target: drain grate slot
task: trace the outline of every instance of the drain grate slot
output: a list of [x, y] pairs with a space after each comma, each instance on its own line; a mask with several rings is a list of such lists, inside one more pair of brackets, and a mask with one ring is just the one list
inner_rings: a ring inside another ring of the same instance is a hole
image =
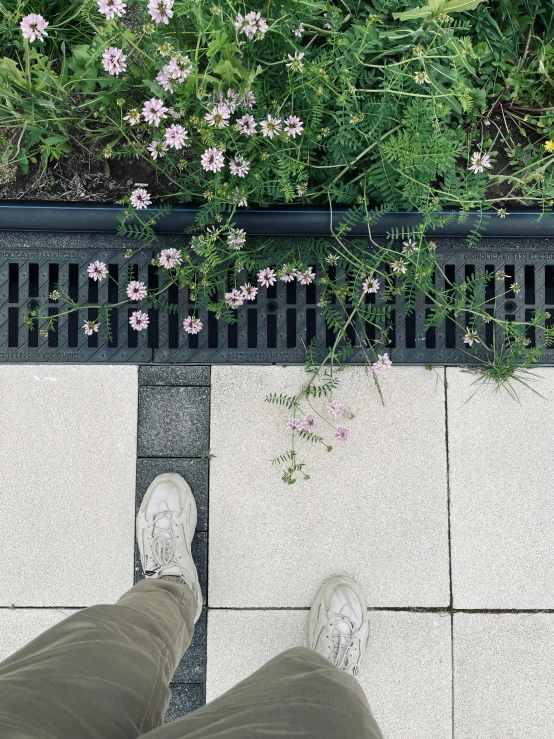
[[[61, 249], [56, 242], [56, 234], [41, 235], [42, 248], [14, 247], [12, 233], [10, 244], [2, 249], [0, 294], [4, 302], [0, 310], [0, 359], [7, 361], [40, 361], [164, 363], [304, 363], [308, 344], [314, 344], [317, 356], [323, 358], [336, 339], [336, 328], [318, 304], [324, 299], [330, 309], [345, 317], [353, 309], [342, 289], [361, 277], [326, 264], [323, 274], [341, 290], [339, 301], [319, 282], [308, 285], [278, 280], [271, 288], [259, 287], [256, 272], [233, 274], [228, 289], [247, 282], [260, 288], [255, 300], [246, 302], [232, 313], [237, 322], [229, 324], [193, 301], [188, 290], [171, 283], [168, 276], [150, 263], [159, 250], [143, 250], [128, 258], [118, 236], [78, 235], [79, 247]], [[545, 329], [554, 326], [554, 239], [510, 241], [484, 240], [471, 250], [463, 241], [447, 240], [440, 242], [429, 294], [393, 293], [402, 282], [387, 264], [379, 265], [380, 291], [364, 296], [364, 306], [381, 311], [388, 307], [388, 315], [368, 320], [357, 314], [346, 330], [346, 339], [353, 347], [351, 363], [364, 363], [363, 344], [373, 347], [375, 354], [388, 352], [393, 362], [411, 364], [471, 364], [490, 356], [486, 348], [505, 341], [505, 332], [493, 321], [475, 320], [467, 309], [474, 290], [469, 289], [457, 317], [452, 311], [437, 325], [424, 328], [434, 313], [433, 287], [453, 302], [455, 286], [488, 276], [490, 280], [480, 288], [484, 310], [492, 319], [532, 322], [537, 310], [552, 312], [543, 325], [524, 329], [531, 347], [541, 346], [541, 363], [554, 363], [554, 348], [543, 347]], [[145, 283], [151, 294], [159, 293], [159, 302], [148, 306], [146, 301], [126, 303], [126, 284], [133, 279]], [[97, 282], [89, 277], [86, 267], [95, 260], [107, 264], [108, 278]], [[137, 333], [128, 322], [136, 309], [148, 312], [149, 328]], [[204, 325], [199, 334], [187, 334], [182, 327], [185, 316], [197, 317]], [[471, 349], [463, 341], [465, 326], [478, 332], [480, 343]], [[44, 316], [30, 328], [23, 320], [36, 305]], [[83, 329], [84, 321], [99, 321], [99, 331], [87, 337]], [[82, 306], [78, 312], [64, 313], [69, 309], [65, 296]], [[54, 319], [51, 331], [43, 335], [49, 317]], [[210, 299], [216, 304], [221, 294], [213, 293]], [[106, 312], [104, 306], [121, 302]], [[59, 288], [60, 298], [50, 296]]]

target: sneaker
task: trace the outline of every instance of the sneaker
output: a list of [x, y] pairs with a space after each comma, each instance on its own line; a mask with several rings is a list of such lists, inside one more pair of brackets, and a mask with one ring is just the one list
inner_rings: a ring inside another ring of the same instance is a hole
[[369, 632], [368, 615], [364, 595], [358, 584], [350, 578], [343, 576], [336, 576], [326, 582], [320, 590], [311, 607], [309, 626], [309, 635], [310, 647], [323, 656], [338, 668], [356, 676], [367, 646]]
[[178, 473], [165, 473], [157, 476], [148, 488], [138, 512], [136, 526], [138, 546], [145, 578], [156, 578], [169, 575], [180, 576], [191, 588], [198, 604], [195, 622], [200, 618], [203, 602], [197, 571], [191, 552], [191, 544], [194, 536], [197, 519], [197, 509], [195, 499], [187, 482]]

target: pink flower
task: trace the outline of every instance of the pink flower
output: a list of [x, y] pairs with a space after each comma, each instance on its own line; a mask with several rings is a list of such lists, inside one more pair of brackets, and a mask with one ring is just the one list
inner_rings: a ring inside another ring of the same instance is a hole
[[408, 241], [403, 242], [403, 244], [402, 253], [407, 254], [418, 251], [418, 246], [416, 242], [412, 239], [408, 239]]
[[134, 311], [130, 317], [129, 322], [132, 328], [138, 331], [145, 329], [149, 323], [149, 316], [145, 313], [141, 311]]
[[138, 301], [146, 297], [147, 293], [147, 289], [144, 282], [140, 282], [135, 280], [130, 282], [127, 286], [126, 291], [127, 296], [132, 300]]
[[208, 148], [203, 154], [201, 158], [202, 167], [207, 171], [219, 172], [224, 167], [224, 158], [222, 153], [216, 148]]
[[268, 28], [266, 21], [261, 16], [260, 12], [252, 11], [244, 17], [238, 12], [234, 26], [238, 29], [239, 33], [243, 33], [251, 40], [257, 36], [261, 38]]
[[186, 332], [190, 334], [197, 334], [203, 329], [203, 325], [199, 318], [191, 316], [185, 318], [183, 323], [183, 327]]
[[375, 372], [382, 374], [390, 370], [392, 363], [389, 357], [388, 352], [382, 355], [378, 355], [378, 360], [372, 364], [372, 366]]
[[370, 293], [376, 293], [380, 287], [379, 280], [375, 279], [366, 278], [363, 283], [362, 288], [363, 286], [363, 293], [369, 294]]
[[249, 169], [249, 163], [242, 156], [237, 156], [234, 160], [230, 162], [229, 167], [232, 174], [242, 178], [248, 173]]
[[296, 270], [290, 269], [287, 265], [283, 265], [282, 269], [282, 273], [280, 279], [286, 283], [294, 281], [296, 274]]
[[150, 0], [148, 7], [148, 11], [152, 19], [157, 23], [163, 23], [167, 25], [169, 23], [169, 19], [173, 16], [173, 0]]
[[166, 152], [169, 148], [168, 142], [164, 140], [162, 141], [153, 140], [147, 148], [151, 155], [153, 160], [165, 157]]
[[343, 415], [345, 410], [345, 406], [341, 403], [335, 401], [328, 404], [326, 408], [327, 412], [329, 416], [336, 420], [340, 419]]
[[130, 197], [130, 201], [132, 206], [136, 209], [143, 209], [152, 203], [150, 195], [145, 189], [141, 188], [136, 188], [132, 193]]
[[256, 33], [262, 35], [268, 30], [268, 26], [265, 20], [261, 16], [261, 12], [252, 11], [246, 15], [246, 19], [249, 24], [256, 27]]
[[161, 251], [159, 259], [160, 265], [167, 269], [171, 269], [177, 265], [180, 265], [182, 261], [181, 255], [178, 249], [174, 248], [168, 248]]
[[163, 105], [163, 101], [157, 98], [152, 98], [144, 104], [142, 113], [146, 122], [158, 126], [162, 119], [166, 117], [167, 108]]
[[302, 23], [300, 23], [298, 27], [294, 29], [293, 29], [292, 33], [297, 37], [301, 37], [303, 34], [305, 29]]
[[233, 289], [233, 290], [225, 294], [225, 301], [230, 307], [235, 308], [239, 307], [239, 306], [243, 305], [244, 301], [244, 297], [242, 293], [237, 289]]
[[249, 283], [244, 285], [240, 288], [242, 296], [243, 296], [244, 300], [248, 300], [250, 301], [255, 300], [258, 291], [258, 287], [251, 286]]
[[104, 15], [107, 19], [111, 19], [115, 17], [122, 17], [126, 12], [126, 3], [122, 2], [122, 0], [98, 0], [98, 9], [100, 13]]
[[126, 71], [126, 58], [121, 49], [114, 47], [110, 47], [103, 53], [102, 57], [103, 67], [110, 75], [115, 76]]
[[49, 24], [43, 17], [42, 15], [31, 13], [23, 18], [20, 24], [23, 38], [28, 38], [32, 43], [36, 40], [43, 41], [45, 36], [48, 36], [46, 29]]
[[123, 117], [123, 120], [128, 121], [130, 125], [136, 125], [140, 123], [141, 115], [140, 111], [136, 108], [132, 108], [127, 115]]
[[312, 267], [309, 267], [306, 271], [302, 272], [297, 271], [296, 276], [299, 281], [302, 285], [306, 285], [310, 284], [315, 281], [316, 277], [312, 270]]
[[484, 171], [484, 168], [490, 168], [493, 166], [490, 162], [490, 155], [478, 152], [474, 152], [472, 155], [471, 163], [467, 168], [475, 173], [480, 173]]
[[284, 120], [285, 127], [284, 128], [285, 133], [286, 133], [294, 138], [302, 133], [303, 129], [303, 124], [297, 116], [292, 115]]
[[173, 92], [173, 86], [171, 83], [168, 71], [167, 70], [167, 65], [163, 67], [163, 68], [156, 76], [156, 80], [160, 86], [162, 86], [165, 90], [169, 92]]
[[307, 415], [302, 422], [302, 428], [312, 432], [318, 429], [318, 423], [316, 419], [313, 415]]
[[184, 143], [188, 138], [188, 132], [181, 124], [173, 124], [167, 128], [165, 132], [165, 140], [170, 148], [180, 149], [184, 147]]
[[246, 241], [246, 232], [242, 229], [235, 228], [231, 228], [227, 236], [227, 242], [229, 246], [236, 250], [240, 250]]
[[262, 269], [258, 274], [258, 280], [263, 286], [268, 287], [274, 285], [276, 281], [276, 276], [274, 270], [268, 267], [269, 268]]
[[261, 122], [260, 124], [262, 131], [262, 136], [272, 138], [278, 134], [281, 129], [281, 120], [272, 116], [271, 114], [268, 114], [267, 119]]
[[99, 327], [99, 323], [95, 321], [86, 321], [82, 327], [86, 335], [91, 336], [94, 332], [98, 333]]
[[478, 337], [478, 332], [474, 330], [470, 331], [466, 326], [466, 333], [464, 336], [464, 343], [467, 343], [471, 348], [473, 345], [473, 343], [481, 343]]
[[226, 94], [226, 103], [231, 113], [234, 113], [238, 102], [239, 94], [229, 87]]
[[338, 442], [343, 443], [348, 441], [349, 435], [349, 429], [345, 427], [338, 427], [335, 432], [334, 438]]
[[247, 201], [242, 192], [237, 188], [235, 193], [233, 197], [233, 202], [234, 202], [240, 207], [247, 207], [248, 205]]
[[205, 119], [209, 125], [221, 129], [229, 125], [228, 120], [230, 116], [230, 112], [229, 107], [225, 104], [216, 106], [212, 110], [212, 112], [205, 115]]
[[236, 21], [234, 25], [238, 29], [239, 33], [243, 33], [247, 35], [249, 39], [253, 39], [256, 31], [256, 25], [251, 25], [249, 21], [239, 13], [237, 13]]
[[108, 273], [108, 270], [105, 263], [98, 261], [93, 262], [88, 266], [87, 270], [89, 277], [96, 281], [100, 281], [106, 277]]
[[169, 76], [180, 83], [184, 82], [192, 70], [192, 65], [188, 55], [184, 56], [180, 54], [179, 55], [172, 57], [164, 69], [167, 69]]
[[255, 102], [255, 96], [253, 92], [250, 91], [243, 95], [243, 96], [240, 101], [241, 105], [247, 108], [251, 108], [254, 106]]
[[236, 120], [236, 124], [239, 132], [244, 135], [248, 137], [252, 136], [255, 132], [256, 126], [257, 125], [254, 118], [251, 114], [246, 114], [240, 118]]
[[299, 431], [303, 430], [302, 423], [299, 419], [290, 419], [286, 421], [285, 430], [294, 435], [296, 435]]

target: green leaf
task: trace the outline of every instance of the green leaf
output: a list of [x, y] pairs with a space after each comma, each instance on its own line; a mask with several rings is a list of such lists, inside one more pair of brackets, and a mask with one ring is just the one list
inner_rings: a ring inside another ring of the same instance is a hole
[[441, 12], [448, 14], [454, 12], [462, 12], [476, 9], [480, 4], [487, 0], [448, 0], [441, 8]]
[[217, 74], [229, 85], [233, 84], [235, 78], [241, 76], [239, 70], [233, 66], [229, 60], [226, 60], [219, 63], [217, 67], [214, 69], [214, 73]]
[[83, 45], [78, 45], [73, 48], [73, 56], [77, 59], [87, 62], [90, 57], [90, 45], [87, 44]]
[[21, 170], [23, 174], [28, 174], [29, 168], [29, 160], [27, 156], [27, 151], [25, 148], [21, 148], [18, 154], [18, 162], [20, 166]]
[[8, 79], [9, 79], [19, 86], [25, 86], [25, 78], [15, 61], [4, 56], [0, 65], [0, 69], [6, 70]]
[[429, 0], [429, 5], [418, 7], [399, 13], [393, 13], [393, 19], [406, 20], [437, 15], [441, 13], [449, 14], [455, 12], [462, 12], [476, 9], [484, 0], [445, 0]]
[[408, 20], [417, 18], [430, 16], [433, 12], [430, 6], [426, 4], [426, 6], [414, 8], [410, 10], [399, 13], [392, 13], [394, 20]]
[[213, 56], [224, 44], [227, 38], [225, 31], [221, 30], [213, 40], [209, 44], [207, 48], [206, 55], [209, 57]]

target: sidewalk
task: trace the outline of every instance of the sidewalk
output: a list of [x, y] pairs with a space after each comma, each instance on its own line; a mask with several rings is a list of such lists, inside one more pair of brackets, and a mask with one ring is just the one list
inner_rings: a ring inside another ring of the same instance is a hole
[[[343, 372], [336, 396], [354, 412], [349, 443], [331, 453], [305, 447], [311, 480], [287, 487], [269, 460], [288, 449], [283, 427], [287, 411], [263, 402], [267, 392], [295, 393], [306, 375], [300, 367], [212, 366], [210, 387], [185, 388], [187, 373], [176, 371], [172, 389], [141, 380], [136, 366], [0, 365], [0, 407], [5, 431], [0, 440], [0, 534], [7, 557], [0, 579], [0, 660], [76, 608], [114, 600], [133, 584], [135, 491], [164, 463], [192, 471], [206, 445], [214, 456], [209, 469], [209, 507], [200, 534], [209, 544], [206, 699], [213, 699], [283, 649], [306, 641], [309, 604], [323, 580], [341, 571], [357, 578], [366, 592], [370, 614], [370, 645], [360, 678], [386, 739], [503, 739], [524, 734], [535, 739], [550, 739], [553, 733], [554, 583], [553, 414], [554, 368], [532, 369], [540, 380], [531, 384], [547, 401], [515, 382], [521, 404], [488, 386], [467, 403], [476, 375], [454, 368], [397, 367], [380, 379], [385, 403], [383, 407], [371, 376], [360, 367]], [[175, 690], [190, 709], [200, 701], [199, 678], [183, 678]], [[193, 489], [208, 483], [196, 470]]]

